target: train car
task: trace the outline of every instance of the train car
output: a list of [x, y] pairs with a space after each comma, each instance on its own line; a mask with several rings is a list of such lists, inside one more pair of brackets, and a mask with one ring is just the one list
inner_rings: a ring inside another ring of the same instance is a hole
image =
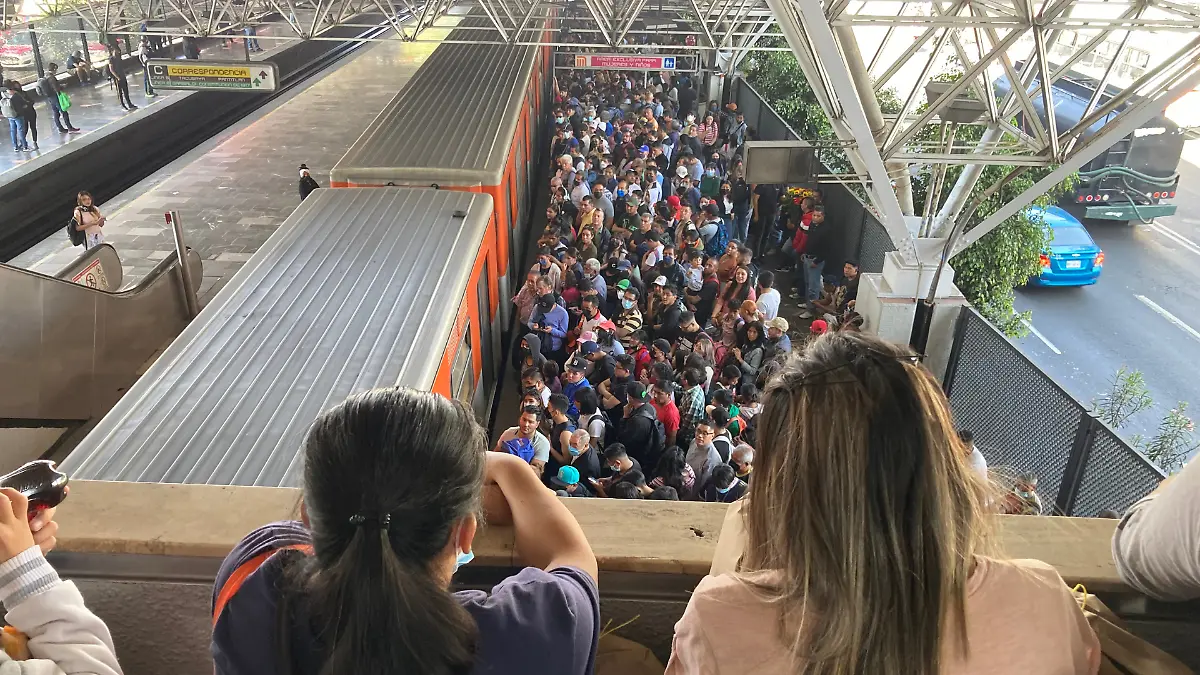
[[542, 119], [549, 95], [551, 61], [549, 47], [469, 44], [454, 44], [455, 40], [476, 40], [480, 29], [492, 26], [484, 16], [476, 15], [465, 18], [423, 65], [410, 82], [379, 115], [331, 170], [331, 187], [416, 186], [469, 191], [491, 195], [497, 208], [499, 261], [493, 299], [499, 319], [494, 335], [498, 341], [511, 324], [510, 291], [522, 282], [519, 268], [529, 235], [526, 227], [537, 181], [530, 180], [538, 165], [538, 148], [544, 147]]
[[[1118, 221], [1145, 220], [1174, 214], [1177, 206], [1167, 201], [1175, 197], [1179, 181], [1178, 167], [1186, 138], [1185, 131], [1164, 115], [1158, 115], [1111, 146], [1079, 170], [1079, 181], [1073, 191], [1064, 197], [1064, 203], [1074, 204], [1086, 218]], [[1069, 71], [1053, 85], [1055, 124], [1060, 133], [1077, 125], [1084, 117], [1088, 102], [1100, 84], [1097, 80], [1073, 71]], [[1087, 129], [1085, 137], [1095, 133], [1135, 101], [1123, 104]], [[1110, 85], [1098, 99], [1097, 107], [1104, 105], [1120, 92]], [[1003, 77], [995, 82], [998, 97], [1011, 91], [1008, 79]], [[1044, 123], [1046, 117], [1042, 97], [1034, 96], [1032, 102], [1035, 110]], [[1035, 76], [1033, 86], [1040, 81]], [[1017, 62], [1018, 69], [1024, 64]]]
[[182, 333], [62, 464], [73, 478], [122, 481], [295, 487], [301, 483], [301, 444], [315, 416], [352, 393], [375, 387], [405, 385], [469, 402], [483, 423], [490, 411], [492, 393], [487, 375], [498, 355], [488, 348], [493, 324], [499, 218], [491, 196], [460, 191], [398, 188], [316, 190], [281, 226], [208, 307]]

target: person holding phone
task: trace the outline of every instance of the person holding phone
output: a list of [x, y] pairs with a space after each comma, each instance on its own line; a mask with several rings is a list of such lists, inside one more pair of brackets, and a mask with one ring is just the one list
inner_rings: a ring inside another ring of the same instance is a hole
[[31, 521], [28, 516], [29, 500], [13, 488], [0, 488], [0, 565], [0, 577], [6, 581], [0, 588], [0, 599], [7, 611], [5, 621], [14, 631], [6, 630], [0, 638], [0, 673], [64, 673], [68, 675], [120, 675], [122, 671], [117, 659], [110, 632], [104, 622], [87, 608], [79, 591], [72, 582], [62, 580], [44, 557], [56, 545], [57, 523], [53, 520], [55, 508], [42, 510]]
[[[594, 671], [600, 628], [596, 559], [576, 519], [519, 456], [486, 451], [486, 435], [467, 405], [436, 394], [400, 387], [359, 393], [319, 416], [304, 441], [301, 520], [268, 524], [248, 534], [222, 563], [214, 591], [214, 626], [211, 649], [217, 675], [277, 673], [313, 674], [370, 673], [546, 673], [586, 675]], [[454, 571], [473, 560], [472, 544], [482, 517], [490, 524], [512, 523], [516, 547], [527, 567], [497, 584], [491, 591], [450, 591]]]
[[85, 233], [85, 248], [89, 249], [102, 243], [104, 239], [102, 228], [106, 222], [106, 218], [95, 205], [91, 194], [86, 191], [80, 191], [77, 195], [77, 205], [73, 215], [78, 230]]

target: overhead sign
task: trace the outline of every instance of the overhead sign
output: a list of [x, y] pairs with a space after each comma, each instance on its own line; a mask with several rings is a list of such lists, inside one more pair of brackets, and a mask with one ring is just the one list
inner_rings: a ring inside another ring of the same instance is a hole
[[641, 70], [676, 70], [677, 56], [634, 55], [618, 54], [575, 54], [574, 59], [574, 67], [588, 69]]
[[106, 291], [109, 290], [109, 285], [100, 260], [97, 258], [81, 271], [72, 278], [72, 282], [92, 288]]
[[277, 89], [279, 80], [277, 66], [268, 62], [222, 62], [187, 60], [168, 60], [150, 59], [148, 66], [151, 84], [154, 89], [240, 91], [255, 92], [271, 92]]

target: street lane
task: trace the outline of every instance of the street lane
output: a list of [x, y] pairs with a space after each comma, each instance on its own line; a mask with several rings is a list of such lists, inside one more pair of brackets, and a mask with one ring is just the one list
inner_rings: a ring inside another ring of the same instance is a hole
[[1200, 416], [1200, 279], [1200, 141], [1188, 142], [1179, 170], [1182, 179], [1174, 202], [1180, 206], [1176, 215], [1151, 224], [1087, 223], [1087, 229], [1105, 252], [1105, 269], [1096, 286], [1077, 288], [1028, 288], [1017, 292], [1017, 309], [1033, 311], [1032, 326], [1061, 353], [1057, 354], [1035, 334], [1018, 341], [1023, 352], [1085, 404], [1105, 391], [1114, 373], [1123, 365], [1142, 371], [1155, 402], [1155, 408], [1136, 417], [1121, 433], [1127, 437], [1135, 433], [1151, 436], [1163, 414], [1179, 400], [1191, 402], [1193, 416]]

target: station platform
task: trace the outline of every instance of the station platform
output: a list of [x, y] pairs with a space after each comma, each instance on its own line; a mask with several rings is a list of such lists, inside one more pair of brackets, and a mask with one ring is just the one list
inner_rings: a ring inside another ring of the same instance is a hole
[[[0, 135], [0, 186], [8, 181], [4, 174], [46, 155], [58, 148], [76, 143], [90, 134], [104, 133], [105, 127], [132, 114], [149, 114], [154, 106], [186, 92], [162, 90], [155, 96], [147, 96], [143, 86], [142, 68], [127, 62], [126, 75], [130, 91], [130, 99], [139, 110], [128, 111], [121, 107], [116, 88], [106, 79], [104, 69], [93, 71], [90, 83], [80, 84], [74, 76], [60, 80], [72, 102], [68, 113], [74, 126], [81, 130], [76, 133], [61, 133], [56, 129], [52, 111], [47, 100], [35, 94], [38, 132], [37, 142], [40, 149], [32, 152], [17, 152], [13, 150], [5, 124], [4, 133]], [[216, 60], [244, 60], [245, 53], [241, 37], [231, 38], [210, 38], [199, 40], [201, 59]], [[256, 28], [263, 48], [268, 51], [273, 44], [268, 37], [288, 30], [285, 22], [266, 22]], [[268, 58], [269, 51], [251, 53], [252, 60], [262, 60]], [[32, 145], [34, 139], [31, 134], [28, 139]], [[62, 63], [58, 73], [63, 74]], [[32, 83], [25, 88], [33, 90]]]
[[[179, 210], [187, 244], [203, 257], [204, 277], [199, 293], [202, 306], [213, 297], [298, 205], [298, 165], [306, 162], [320, 185], [328, 186], [330, 168], [409, 79], [438, 43], [383, 42], [366, 48], [337, 63], [113, 199], [98, 205], [107, 218], [104, 238], [116, 248], [122, 260], [125, 287], [135, 284], [175, 249], [171, 231], [164, 222], [164, 211]], [[15, 258], [10, 264], [51, 275], [73, 260], [82, 250], [71, 245], [60, 231]], [[438, 40], [459, 20], [454, 16], [443, 18], [427, 36]]]

